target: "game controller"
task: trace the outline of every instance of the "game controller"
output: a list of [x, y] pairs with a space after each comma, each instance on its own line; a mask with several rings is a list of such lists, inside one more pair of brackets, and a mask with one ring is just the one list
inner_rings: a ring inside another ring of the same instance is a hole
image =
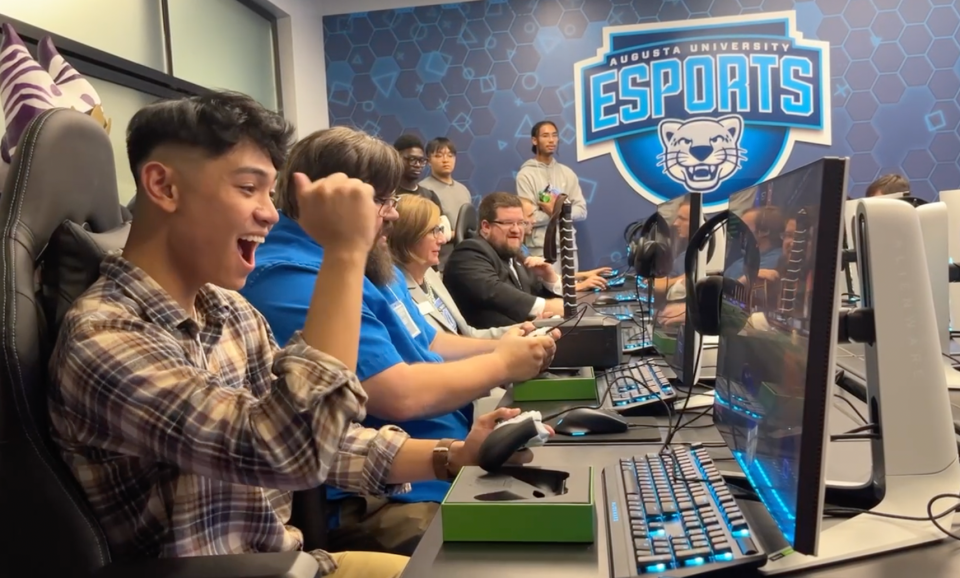
[[512, 419], [501, 422], [488, 436], [480, 448], [478, 458], [479, 466], [484, 470], [491, 473], [500, 470], [513, 454], [523, 449], [544, 445], [551, 435], [541, 422], [542, 417], [539, 411], [528, 411], [520, 414]]
[[544, 336], [548, 334], [553, 328], [553, 327], [546, 326], [542, 327], [536, 329], [528, 334], [528, 337], [535, 337]]

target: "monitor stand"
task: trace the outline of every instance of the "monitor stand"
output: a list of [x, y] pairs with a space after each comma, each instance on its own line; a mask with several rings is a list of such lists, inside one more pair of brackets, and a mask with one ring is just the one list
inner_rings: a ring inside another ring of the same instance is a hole
[[[928, 501], [938, 494], [954, 494], [960, 486], [960, 467], [938, 339], [936, 320], [918, 213], [910, 205], [892, 199], [872, 198], [860, 202], [856, 215], [865, 222], [862, 243], [858, 243], [860, 270], [865, 289], [863, 306], [874, 310], [875, 342], [866, 344], [867, 398], [871, 421], [880, 424], [881, 439], [872, 441], [873, 478], [884, 495], [873, 512], [922, 518], [926, 518]], [[906, 521], [861, 514], [820, 531], [816, 557], [786, 550], [772, 555], [760, 573], [772, 575], [826, 565], [942, 540], [945, 536], [930, 521]], [[946, 499], [933, 505], [936, 513], [955, 505], [957, 501]], [[953, 513], [938, 520], [946, 529], [952, 525]]]
[[950, 260], [948, 247], [950, 234], [948, 209], [944, 202], [934, 202], [916, 208], [920, 221], [924, 244], [928, 272], [931, 284], [941, 354], [941, 362], [944, 368], [946, 383], [949, 390], [960, 390], [960, 371], [954, 368], [950, 353], [950, 288], [948, 268]]

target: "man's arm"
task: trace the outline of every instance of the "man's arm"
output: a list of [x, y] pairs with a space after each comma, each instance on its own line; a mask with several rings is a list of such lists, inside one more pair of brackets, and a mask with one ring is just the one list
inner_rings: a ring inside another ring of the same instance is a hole
[[577, 176], [571, 169], [567, 168], [568, 175], [567, 176], [573, 183], [570, 191], [567, 196], [572, 205], [571, 210], [571, 217], [572, 221], [577, 222], [584, 221], [587, 217], [587, 205]]
[[517, 193], [521, 198], [525, 198], [532, 202], [536, 209], [533, 215], [533, 222], [535, 227], [541, 227], [546, 225], [549, 221], [551, 216], [539, 208], [539, 194], [543, 191], [537, 189], [533, 176], [529, 170], [521, 169], [518, 174], [516, 182]]
[[497, 347], [497, 341], [493, 339], [488, 339], [462, 336], [440, 331], [431, 342], [430, 349], [448, 361], [452, 361], [489, 353]]

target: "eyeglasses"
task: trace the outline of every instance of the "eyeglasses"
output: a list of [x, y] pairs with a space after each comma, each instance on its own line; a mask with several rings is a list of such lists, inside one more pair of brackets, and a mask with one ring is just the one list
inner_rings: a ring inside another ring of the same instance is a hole
[[427, 160], [425, 157], [411, 156], [403, 156], [404, 160], [414, 166], [423, 166], [427, 164]]
[[397, 208], [399, 197], [395, 195], [388, 197], [375, 197], [374, 200], [381, 207], [379, 211], [379, 215], [383, 216], [384, 212]]
[[494, 220], [493, 223], [501, 226], [505, 228], [510, 229], [515, 227], [523, 229], [527, 227], [531, 224], [529, 221], [504, 221]]
[[443, 152], [432, 153], [431, 157], [435, 159], [451, 159], [455, 158], [455, 154], [448, 151]]
[[440, 238], [444, 236], [444, 231], [442, 226], [438, 225], [428, 230], [425, 236], [432, 234], [436, 238]]

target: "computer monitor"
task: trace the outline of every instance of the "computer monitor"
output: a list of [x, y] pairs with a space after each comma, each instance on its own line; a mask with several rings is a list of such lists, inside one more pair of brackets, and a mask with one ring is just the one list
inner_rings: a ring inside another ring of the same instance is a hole
[[[657, 208], [657, 215], [668, 227], [655, 229], [655, 240], [667, 249], [664, 269], [669, 270], [668, 275], [651, 281], [653, 286], [652, 321], [652, 343], [657, 351], [673, 369], [679, 381], [689, 386], [696, 382], [696, 372], [697, 352], [700, 346], [700, 335], [693, 329], [691, 320], [686, 315], [685, 292], [685, 254], [689, 239], [703, 222], [701, 193], [689, 193], [683, 196], [660, 204]], [[704, 274], [706, 260], [702, 255], [696, 272], [691, 272], [699, 278]]]
[[824, 159], [730, 196], [731, 217], [727, 227], [727, 251], [719, 344], [714, 413], [716, 426], [790, 547], [802, 554], [816, 554], [824, 491], [826, 417], [834, 373], [833, 325], [838, 317], [836, 290], [841, 238], [846, 160]]

